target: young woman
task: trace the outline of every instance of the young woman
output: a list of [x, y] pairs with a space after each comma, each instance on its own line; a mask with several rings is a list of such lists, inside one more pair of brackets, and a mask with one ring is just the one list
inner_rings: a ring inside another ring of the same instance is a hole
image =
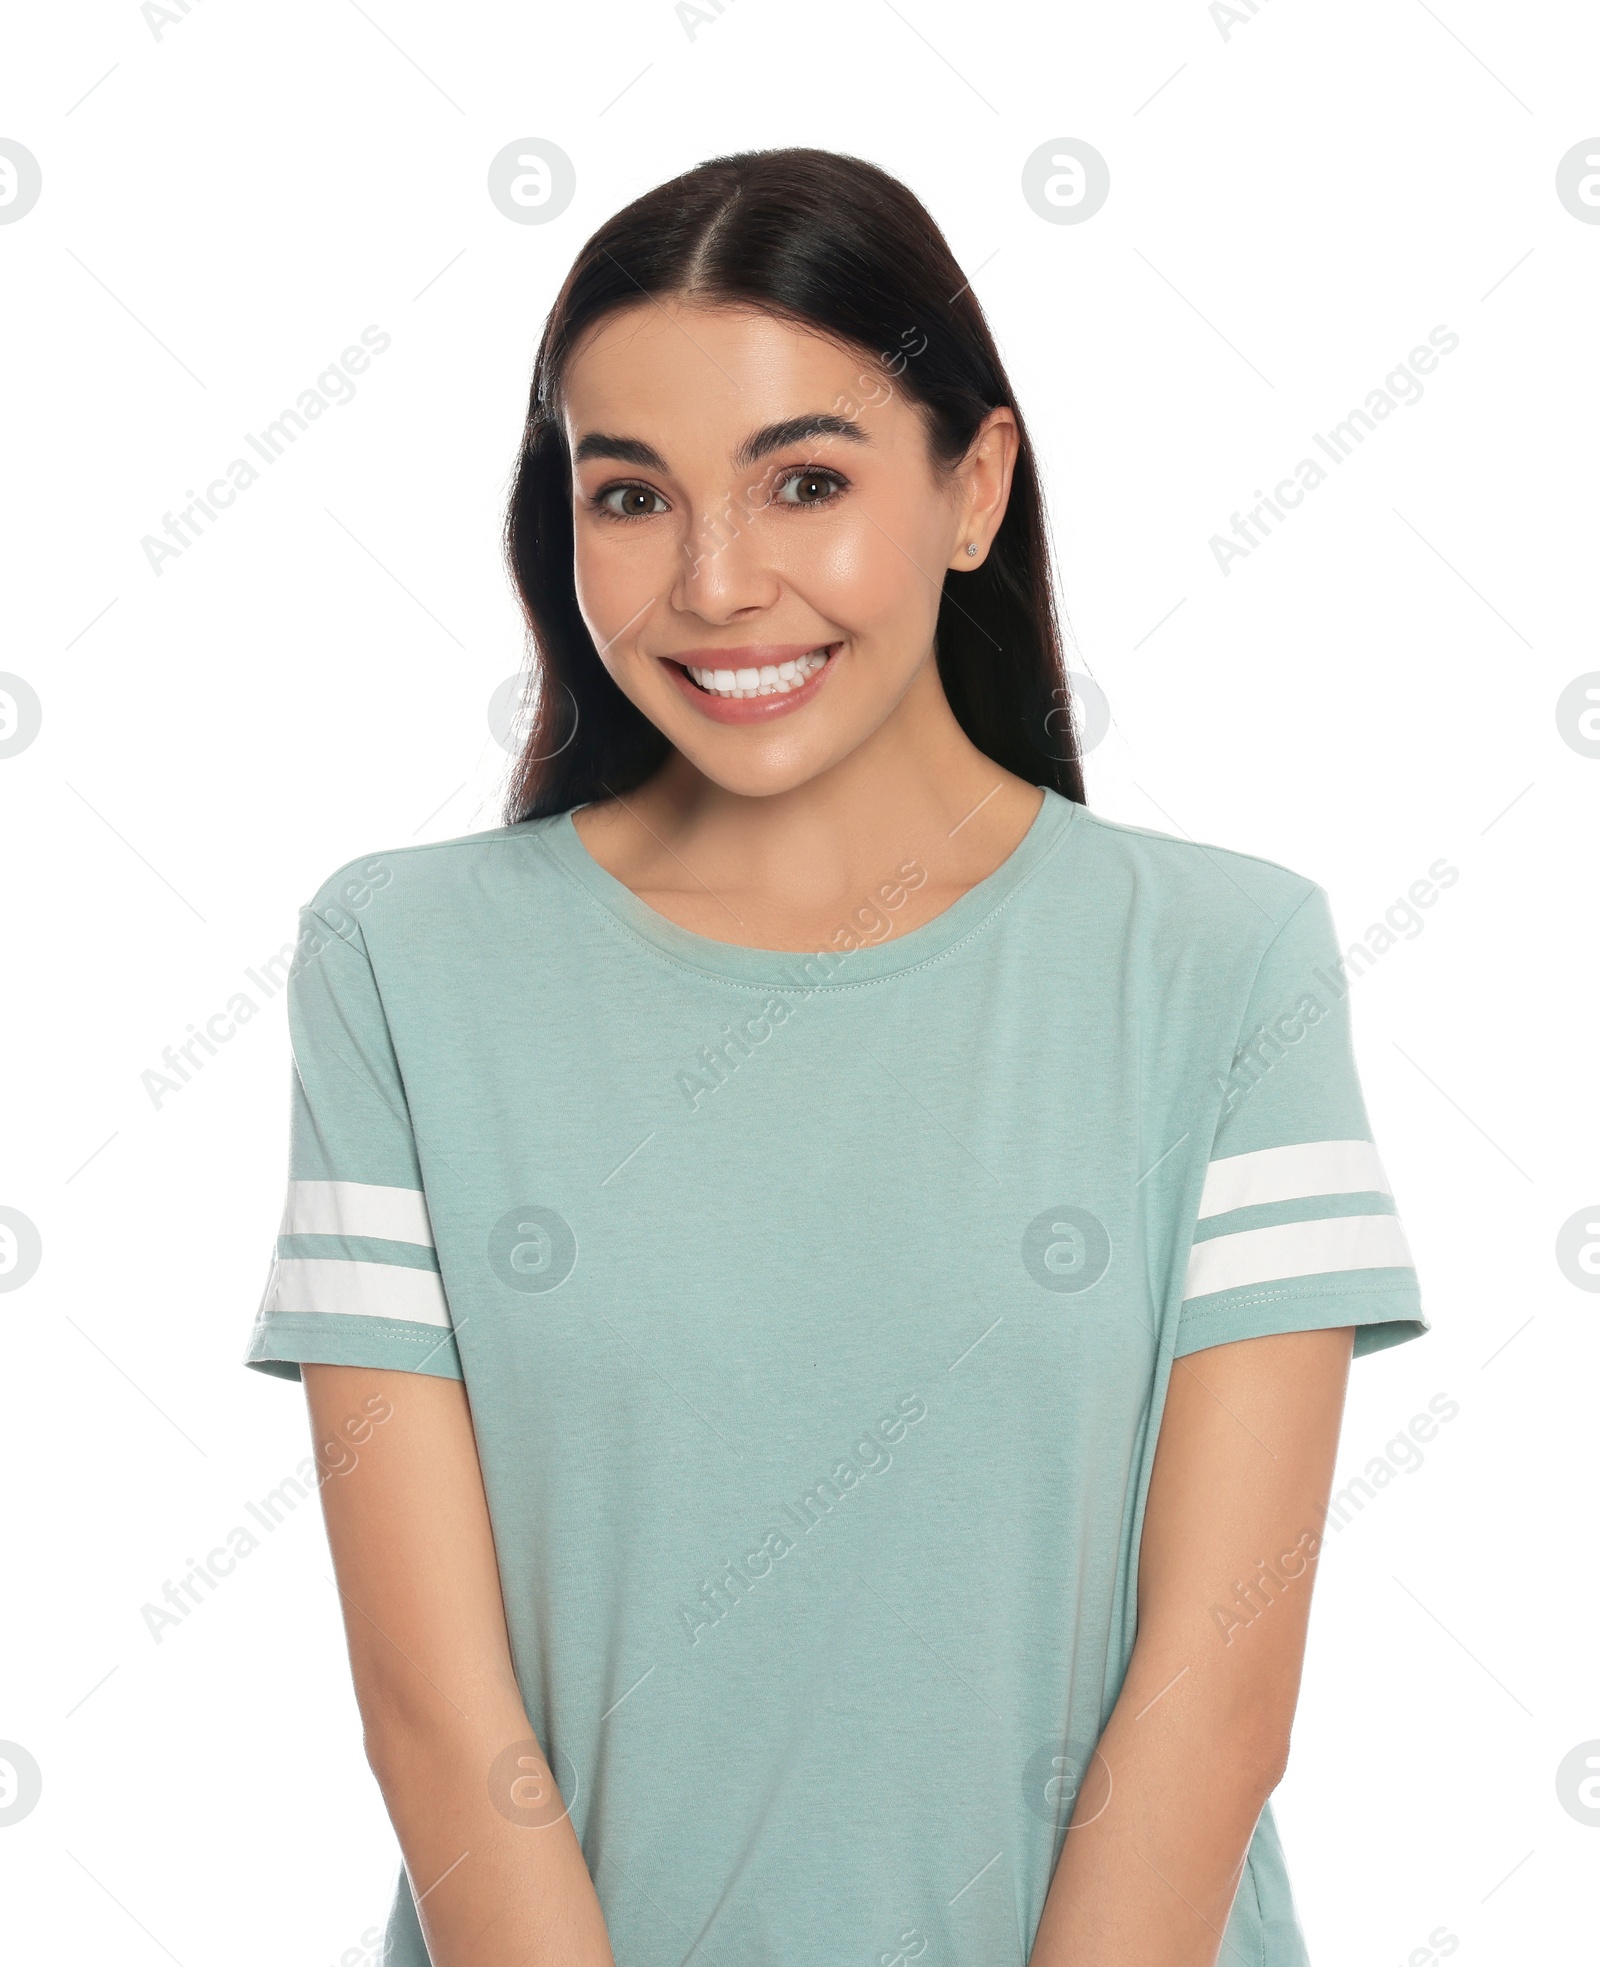
[[367, 1750], [405, 1855], [385, 1956], [391, 1967], [737, 1966], [1293, 1967], [1306, 1960], [1268, 1800], [1284, 1768], [1349, 1360], [1427, 1329], [1352, 1063], [1340, 960], [1323, 890], [1274, 863], [1095, 818], [1082, 802], [1033, 452], [982, 312], [936, 225], [903, 185], [856, 159], [792, 149], [716, 159], [630, 205], [585, 245], [545, 326], [506, 534], [535, 649], [531, 725], [503, 828], [363, 859], [331, 877], [305, 912], [290, 1004], [296, 1068], [290, 1197], [249, 1363], [306, 1382]]

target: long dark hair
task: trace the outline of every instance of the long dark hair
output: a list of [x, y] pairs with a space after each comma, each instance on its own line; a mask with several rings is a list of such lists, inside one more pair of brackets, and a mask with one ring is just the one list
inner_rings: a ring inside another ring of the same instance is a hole
[[1084, 791], [1051, 578], [1048, 535], [1034, 454], [983, 312], [932, 216], [904, 184], [866, 161], [818, 149], [790, 147], [714, 158], [648, 193], [612, 217], [584, 244], [548, 316], [536, 361], [526, 424], [505, 523], [505, 551], [532, 638], [528, 737], [507, 787], [506, 818], [513, 823], [554, 814], [643, 784], [669, 756], [669, 741], [610, 680], [580, 614], [574, 586], [571, 463], [558, 409], [564, 367], [582, 335], [604, 316], [649, 297], [673, 294], [760, 308], [854, 346], [922, 407], [934, 459], [946, 468], [964, 455], [987, 411], [1004, 404], [1017, 413], [1020, 441], [1008, 508], [981, 568], [945, 578], [936, 627], [936, 665], [951, 709], [972, 742], [1002, 767], [1082, 803]]

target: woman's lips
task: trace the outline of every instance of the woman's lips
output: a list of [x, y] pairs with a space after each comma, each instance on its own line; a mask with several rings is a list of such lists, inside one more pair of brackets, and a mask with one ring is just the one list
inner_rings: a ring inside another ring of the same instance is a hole
[[[691, 650], [676, 658], [660, 658], [680, 692], [702, 716], [726, 724], [756, 724], [784, 716], [812, 701], [830, 674], [841, 643], [825, 645], [766, 647], [725, 650]], [[742, 669], [758, 671], [792, 662], [821, 651], [828, 659], [805, 681], [785, 692], [776, 689], [771, 695], [738, 697], [719, 695], [701, 688], [688, 673], [688, 667], [736, 673]]]

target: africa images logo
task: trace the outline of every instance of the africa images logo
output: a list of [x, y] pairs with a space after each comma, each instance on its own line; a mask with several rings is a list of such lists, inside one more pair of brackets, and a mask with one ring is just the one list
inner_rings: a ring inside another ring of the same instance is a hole
[[1054, 1293], [1073, 1294], [1087, 1291], [1100, 1281], [1109, 1266], [1112, 1252], [1111, 1236], [1097, 1216], [1082, 1207], [1064, 1204], [1041, 1212], [1029, 1225], [1022, 1240], [1022, 1259], [1029, 1273], [1041, 1287]]
[[540, 1204], [524, 1204], [501, 1215], [489, 1234], [488, 1253], [491, 1267], [500, 1281], [518, 1294], [531, 1295], [555, 1290], [571, 1274], [578, 1257], [577, 1237], [560, 1212]]

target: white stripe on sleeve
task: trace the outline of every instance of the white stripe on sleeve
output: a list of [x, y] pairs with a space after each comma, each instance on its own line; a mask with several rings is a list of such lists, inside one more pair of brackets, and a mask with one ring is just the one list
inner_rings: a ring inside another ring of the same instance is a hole
[[261, 1310], [264, 1317], [276, 1313], [362, 1316], [450, 1329], [452, 1322], [439, 1273], [392, 1264], [334, 1259], [281, 1258], [276, 1259]]
[[1359, 1140], [1327, 1140], [1270, 1148], [1214, 1160], [1207, 1169], [1199, 1211], [1199, 1220], [1239, 1208], [1313, 1196], [1373, 1191], [1388, 1195], [1392, 1192], [1373, 1143]]
[[1388, 1267], [1412, 1267], [1413, 1260], [1398, 1218], [1392, 1215], [1357, 1215], [1317, 1219], [1246, 1230], [1195, 1243], [1191, 1250], [1184, 1292], [1185, 1301], [1224, 1290], [1286, 1281], [1311, 1275]]
[[326, 1234], [369, 1237], [413, 1243], [432, 1249], [434, 1241], [423, 1193], [412, 1189], [344, 1181], [301, 1181], [290, 1181], [280, 1234]]

